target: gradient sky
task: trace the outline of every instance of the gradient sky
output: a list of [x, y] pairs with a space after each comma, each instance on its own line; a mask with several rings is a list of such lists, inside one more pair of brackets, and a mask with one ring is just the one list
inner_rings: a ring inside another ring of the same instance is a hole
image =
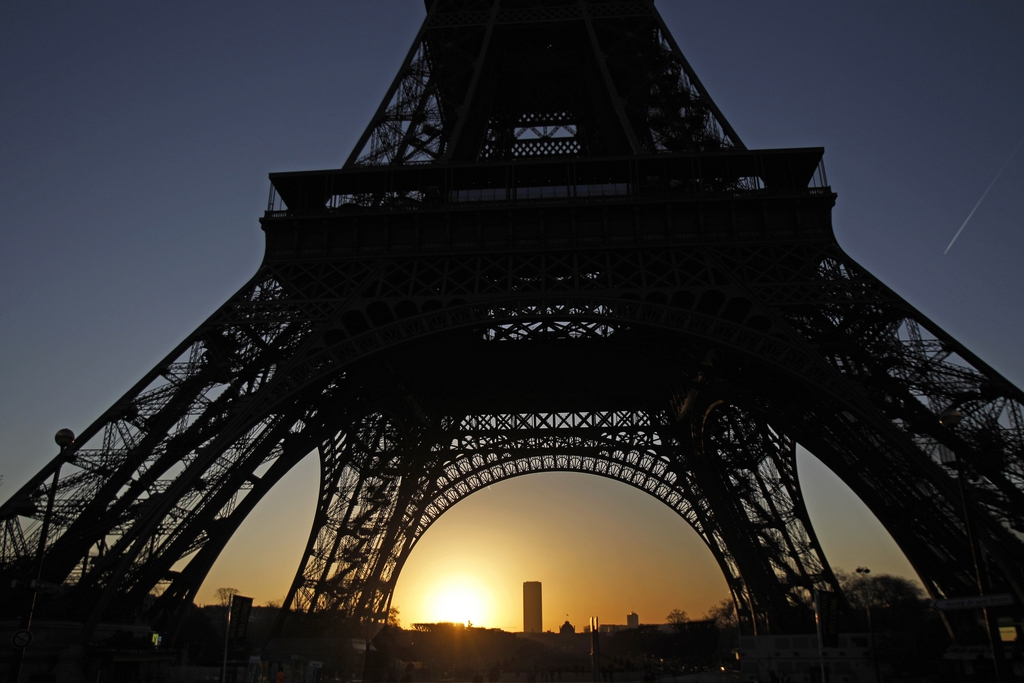
[[[340, 167], [387, 89], [425, 15], [421, 0], [271, 2], [81, 3], [11, 0], [0, 5], [0, 336], [0, 498], [6, 498], [56, 452], [52, 434], [62, 426], [81, 431], [248, 279], [261, 261], [263, 239], [257, 220], [266, 205], [269, 172]], [[1024, 386], [1024, 229], [1024, 149], [1012, 159], [949, 253], [942, 253], [1024, 133], [1024, 5], [1020, 0], [787, 3], [661, 0], [658, 6], [687, 57], [748, 148], [823, 146], [830, 184], [840, 197], [833, 214], [837, 238], [849, 254], [1016, 384]], [[521, 629], [521, 582], [544, 581], [546, 629], [568, 617], [579, 627], [592, 614], [618, 624], [634, 609], [644, 622], [660, 622], [672, 607], [698, 615], [726, 595], [725, 583], [707, 550], [685, 524], [659, 503], [623, 485], [582, 475], [549, 475], [512, 480], [475, 494], [448, 513], [426, 534], [399, 581], [395, 602], [405, 623], [441, 618], [431, 604], [451, 581], [474, 587], [487, 599], [475, 624]], [[312, 518], [317, 463], [308, 458], [261, 503], [214, 568], [199, 599], [212, 602], [216, 587], [231, 585], [263, 602], [285, 594]], [[800, 454], [800, 473], [817, 530], [833, 566], [910, 574], [910, 568], [875, 519], [812, 455]]]

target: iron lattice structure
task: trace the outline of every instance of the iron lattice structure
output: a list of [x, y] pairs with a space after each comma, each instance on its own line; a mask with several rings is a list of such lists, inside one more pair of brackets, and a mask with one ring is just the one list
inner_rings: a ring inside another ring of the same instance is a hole
[[[69, 587], [41, 608], [85, 623], [141, 617], [172, 633], [222, 549], [249, 512], [296, 462], [313, 453], [321, 463], [315, 522], [286, 601], [292, 614], [306, 613], [306, 624], [351, 624], [385, 615], [400, 570], [421, 535], [445, 510], [483, 486], [514, 476], [551, 471], [585, 472], [616, 479], [657, 497], [691, 524], [722, 566], [746, 633], [806, 631], [809, 593], [838, 586], [810, 524], [795, 471], [795, 443], [803, 444], [844, 480], [886, 526], [935, 598], [976, 593], [956, 474], [939, 464], [950, 451], [969, 465], [968, 506], [994, 589], [1024, 598], [1024, 544], [1021, 540], [1024, 428], [1022, 393], [843, 253], [830, 228], [835, 196], [824, 180], [821, 149], [747, 150], [715, 106], [649, 1], [436, 0], [387, 96], [343, 169], [273, 175], [263, 265], [244, 287], [3, 505], [1, 561], [5, 574], [28, 573], [54, 471], [61, 468], [43, 578]], [[956, 432], [941, 426], [937, 415], [954, 407], [964, 415]]]

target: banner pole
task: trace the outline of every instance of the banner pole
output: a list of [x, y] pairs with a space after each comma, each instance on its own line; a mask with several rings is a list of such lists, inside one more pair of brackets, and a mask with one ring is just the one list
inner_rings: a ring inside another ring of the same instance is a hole
[[823, 631], [823, 624], [821, 600], [821, 592], [815, 589], [815, 601], [814, 599], [816, 624], [819, 650], [819, 659], [821, 674], [821, 679], [822, 683], [826, 683], [826, 672], [824, 656]]
[[231, 594], [227, 607], [227, 613], [225, 625], [225, 634], [223, 656], [222, 662], [221, 683], [226, 683], [226, 670], [228, 651], [230, 628], [232, 608], [235, 596]]

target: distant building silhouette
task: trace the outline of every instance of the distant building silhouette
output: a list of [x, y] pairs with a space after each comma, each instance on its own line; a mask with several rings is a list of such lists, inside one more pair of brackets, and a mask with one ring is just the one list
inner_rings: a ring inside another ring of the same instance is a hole
[[639, 618], [637, 613], [633, 612], [627, 614], [627, 628], [638, 628], [639, 624]]
[[562, 635], [575, 635], [575, 627], [567, 619], [559, 629], [559, 633]]
[[542, 608], [542, 584], [538, 581], [528, 581], [523, 583], [523, 616], [524, 624], [523, 629], [524, 633], [539, 633], [543, 632]]

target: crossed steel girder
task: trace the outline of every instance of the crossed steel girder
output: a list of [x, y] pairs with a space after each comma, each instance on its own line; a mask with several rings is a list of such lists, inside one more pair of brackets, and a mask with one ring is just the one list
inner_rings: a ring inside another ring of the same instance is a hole
[[[658, 498], [690, 523], [705, 541], [720, 564], [739, 605], [746, 631], [809, 628], [807, 606], [813, 589], [836, 589], [836, 582], [813, 535], [796, 481], [793, 443], [735, 406], [715, 406], [699, 416], [696, 448], [687, 428], [679, 439], [677, 421], [668, 414], [624, 411], [585, 413], [468, 415], [458, 419], [443, 417], [438, 428], [417, 431], [411, 443], [390, 442], [394, 450], [369, 457], [366, 436], [400, 432], [380, 414], [371, 415], [328, 441], [320, 448], [323, 476], [320, 503], [306, 553], [286, 600], [287, 606], [306, 613], [337, 611], [356, 621], [385, 615], [402, 565], [423, 533], [452, 505], [481, 488], [515, 476], [552, 471], [589, 473], [621, 481]], [[734, 538], [739, 527], [748, 530], [749, 538]], [[703, 467], [704, 480], [692, 474]]]
[[677, 46], [652, 2], [603, 2], [588, 0], [533, 4], [493, 0], [481, 3], [433, 2], [423, 25], [383, 102], [350, 156], [346, 166], [402, 165], [468, 160], [632, 154], [744, 147]]
[[[325, 520], [343, 520], [355, 461], [409, 448], [429, 459], [434, 451], [403, 436], [392, 444], [367, 441], [358, 449], [338, 420], [362, 421], [374, 405], [387, 405], [410, 425], [432, 414], [454, 399], [435, 390], [439, 377], [401, 363], [416, 347], [435, 352], [429, 341], [453, 333], [486, 361], [490, 349], [515, 349], [510, 357], [550, 370], [542, 360], [559, 348], [594, 349], [593, 366], [649, 348], [675, 361], [673, 386], [646, 387], [664, 411], [687, 404], [683, 388], [709, 349], [718, 355], [711, 369], [727, 400], [757, 410], [780, 436], [803, 443], [843, 478], [887, 526], [935, 597], [966, 594], [972, 583], [954, 476], [938, 464], [941, 448], [954, 450], [978, 471], [968, 501], [1000, 586], [1019, 592], [1020, 541], [1021, 401], [1016, 390], [858, 266], [827, 239], [784, 244], [614, 245], [583, 251], [410, 254], [269, 260], [249, 284], [78, 439], [63, 467], [46, 561], [46, 579], [74, 585], [68, 597], [50, 600], [53, 611], [76, 607], [92, 620], [138, 611], [152, 591], [163, 591], [150, 616], [171, 620], [194, 595], [231, 533], [263, 495], [297, 460], [319, 446], [324, 465], [316, 534], [294, 594], [297, 607], [376, 615], [386, 604], [401, 564], [428, 523], [474, 485], [456, 477], [444, 494], [400, 504], [400, 480], [377, 482], [390, 506], [372, 513], [382, 525], [372, 535], [376, 556], [334, 534]], [[749, 628], [791, 596], [788, 570], [796, 577], [827, 575], [827, 565], [813, 548], [789, 462], [772, 460], [778, 473], [751, 480], [742, 491], [762, 491], [757, 522], [751, 504], [717, 526], [735, 537], [705, 535], [742, 604], [750, 604]], [[10, 573], [28, 565], [41, 514], [14, 516], [21, 501], [44, 498], [55, 461], [5, 504], [4, 564]], [[953, 404], [965, 414], [962, 428], [955, 435], [938, 425], [936, 413]], [[508, 457], [519, 463], [546, 463], [538, 450], [518, 457], [523, 442], [508, 436]], [[437, 370], [462, 391], [461, 357], [437, 364]], [[365, 558], [366, 562], [342, 574], [319, 556]], [[478, 461], [434, 438], [463, 467]], [[508, 375], [509, 401], [530, 410]], [[769, 543], [761, 529], [786, 527], [801, 522]], [[768, 563], [730, 564], [742, 551]], [[715, 500], [726, 500], [737, 482], [719, 484]], [[713, 474], [690, 474], [696, 486], [710, 486]], [[397, 371], [406, 388], [379, 379]], [[549, 456], [569, 457], [553, 439]], [[502, 396], [483, 397], [500, 412]], [[370, 598], [361, 591], [372, 580], [378, 587]], [[724, 441], [713, 446], [723, 453], [735, 450]], [[612, 462], [591, 453], [586, 463]], [[327, 433], [347, 437], [334, 445]]]
[[[1010, 592], [1024, 605], [1024, 394], [843, 253], [830, 230], [833, 195], [824, 180], [820, 149], [748, 151], [713, 103], [649, 1], [547, 0], [436, 0], [394, 83], [343, 170], [274, 174], [264, 263], [245, 286], [0, 507], [0, 566], [5, 574], [27, 577], [42, 530], [43, 500], [55, 498], [42, 579], [69, 587], [64, 595], [41, 598], [40, 612], [85, 621], [85, 641], [99, 620], [144, 617], [173, 629], [235, 529], [297, 461], [317, 451], [322, 471], [313, 530], [288, 597], [293, 607], [334, 626], [381, 618], [406, 558], [434, 519], [485, 482], [535, 471], [578, 471], [610, 476], [658, 497], [689, 521], [722, 566], [747, 632], [802, 630], [808, 591], [835, 584], [806, 514], [793, 460], [794, 443], [803, 444], [846, 482], [891, 533], [934, 598], [972, 595], [976, 590], [963, 508], [990, 565], [989, 589]], [[955, 432], [938, 422], [948, 408], [964, 415]], [[0, 587], [0, 610], [19, 604], [6, 581]], [[967, 465], [961, 476], [940, 465], [950, 452]], [[969, 477], [962, 509], [957, 476]]]

